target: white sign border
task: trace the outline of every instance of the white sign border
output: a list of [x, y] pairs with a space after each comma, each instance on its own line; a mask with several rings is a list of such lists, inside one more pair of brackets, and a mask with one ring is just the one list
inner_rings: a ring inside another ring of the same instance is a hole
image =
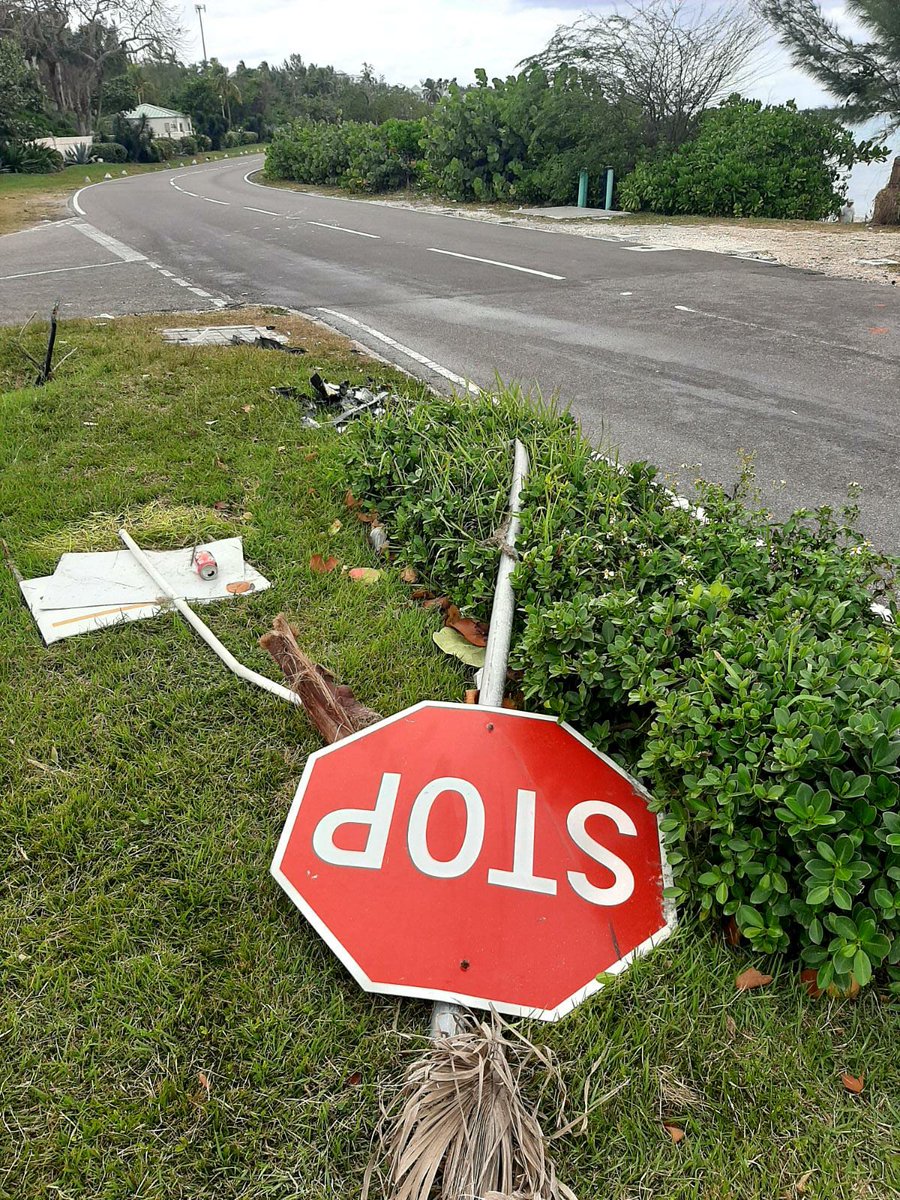
[[[492, 1001], [482, 997], [433, 989], [373, 982], [284, 873], [281, 866], [313, 768], [322, 758], [384, 727], [425, 709], [441, 708], [499, 714], [503, 716], [551, 722], [560, 726], [627, 781], [646, 801], [652, 799], [644, 787], [621, 767], [593, 746], [573, 727], [551, 715], [480, 706], [476, 710], [470, 705], [444, 701], [422, 701], [339, 741], [313, 752], [308, 758], [283, 828], [270, 868], [271, 875], [362, 988], [369, 993], [442, 1001], [519, 1017], [549, 1021], [557, 1021], [603, 987], [606, 977], [620, 974], [637, 958], [644, 955], [667, 939], [677, 927], [678, 919], [674, 902], [663, 897], [665, 923], [662, 928], [594, 979], [552, 1009], [533, 1009], [506, 1002]], [[673, 886], [672, 873], [666, 855], [664, 837], [660, 829], [662, 814], [657, 814], [657, 822], [663, 889]]]

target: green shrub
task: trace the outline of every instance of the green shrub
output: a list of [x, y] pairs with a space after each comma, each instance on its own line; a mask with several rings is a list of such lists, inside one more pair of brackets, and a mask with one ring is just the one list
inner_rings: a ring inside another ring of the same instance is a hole
[[212, 149], [212, 138], [207, 135], [200, 133], [195, 133], [195, 138], [197, 146], [197, 152], [206, 152]]
[[379, 126], [356, 122], [329, 123], [299, 121], [276, 131], [267, 152], [266, 171], [271, 177], [289, 179], [309, 184], [337, 185], [358, 191], [381, 192], [410, 186], [417, 177], [423, 122], [416, 120], [389, 120]]
[[223, 147], [227, 149], [235, 148], [241, 145], [241, 132], [237, 130], [229, 130], [223, 135], [222, 143]]
[[128, 160], [128, 152], [125, 146], [115, 142], [94, 142], [90, 149], [91, 157], [107, 163], [121, 163]]
[[152, 142], [152, 149], [155, 153], [157, 161], [169, 161], [181, 152], [180, 141], [166, 137], [155, 137]]
[[197, 153], [198, 149], [198, 142], [196, 137], [192, 135], [187, 135], [179, 139], [179, 153], [186, 155], [193, 155]]
[[256, 144], [259, 140], [259, 135], [257, 132], [250, 130], [242, 130], [240, 133], [240, 144], [245, 145]]
[[63, 156], [56, 150], [36, 142], [11, 140], [0, 145], [0, 173], [40, 174], [60, 171], [64, 165]]
[[886, 151], [873, 142], [857, 142], [835, 117], [815, 112], [799, 112], [793, 102], [764, 107], [761, 102], [732, 96], [722, 106], [703, 115], [696, 137], [662, 159], [640, 163], [620, 186], [620, 202], [630, 210], [647, 209], [664, 214], [687, 213], [724, 216], [817, 220], [838, 214], [844, 201], [843, 172], [857, 163], [884, 158]]
[[509, 438], [524, 437], [532, 458], [514, 584], [518, 601], [513, 657], [528, 704], [564, 718], [642, 778], [662, 811], [676, 899], [735, 922], [752, 947], [764, 952], [792, 951], [818, 970], [821, 986], [865, 984], [877, 969], [900, 991], [900, 629], [871, 612], [873, 599], [891, 604], [897, 562], [881, 558], [854, 529], [854, 509], [839, 518], [826, 508], [780, 521], [748, 502], [748, 479], [735, 497], [712, 485], [701, 485], [704, 520], [675, 504], [645, 463], [621, 470], [597, 458], [566, 418], [525, 408], [510, 396], [498, 401], [432, 399], [418, 407], [401, 403], [350, 428], [343, 443], [345, 482], [356, 497], [377, 507], [402, 555], [440, 590], [482, 619], [488, 617], [497, 561], [495, 531], [502, 522], [510, 471]]

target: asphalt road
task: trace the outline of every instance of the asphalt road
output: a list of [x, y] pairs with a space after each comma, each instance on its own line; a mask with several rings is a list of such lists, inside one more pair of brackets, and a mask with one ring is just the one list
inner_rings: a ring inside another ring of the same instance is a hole
[[[731, 483], [741, 450], [754, 453], [761, 493], [776, 510], [842, 503], [851, 480], [861, 483], [864, 527], [878, 546], [900, 552], [900, 288], [858, 283], [712, 253], [649, 249], [609, 239], [602, 224], [591, 239], [254, 185], [244, 178], [261, 160], [246, 159], [109, 182], [80, 192], [78, 221], [103, 232], [143, 258], [95, 270], [110, 275], [105, 308], [214, 307], [226, 302], [279, 304], [313, 313], [403, 365], [427, 376], [429, 369], [371, 333], [375, 330], [461, 377], [489, 387], [497, 375], [563, 398], [598, 445], [617, 447], [623, 458], [647, 458], [660, 464], [684, 490], [697, 474]], [[93, 270], [62, 275], [74, 310]], [[139, 282], [124, 294], [126, 271], [138, 270]], [[160, 289], [177, 294], [173, 303], [159, 304]], [[6, 312], [0, 278], [0, 320]]]

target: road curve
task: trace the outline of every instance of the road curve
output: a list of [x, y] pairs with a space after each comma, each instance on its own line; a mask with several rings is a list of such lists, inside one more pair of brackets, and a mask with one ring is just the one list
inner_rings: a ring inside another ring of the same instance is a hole
[[863, 524], [878, 546], [900, 552], [900, 289], [848, 281], [712, 253], [642, 248], [603, 237], [587, 238], [262, 186], [245, 177], [262, 164], [259, 158], [112, 181], [79, 192], [78, 208], [86, 221], [205, 291], [241, 303], [275, 303], [319, 315], [407, 367], [429, 372], [361, 327], [372, 328], [459, 376], [489, 386], [497, 376], [562, 396], [597, 443], [617, 446], [623, 457], [655, 460], [684, 487], [698, 474], [727, 483], [734, 479], [740, 451], [755, 453], [761, 494], [776, 509], [842, 504], [851, 481], [862, 483]]

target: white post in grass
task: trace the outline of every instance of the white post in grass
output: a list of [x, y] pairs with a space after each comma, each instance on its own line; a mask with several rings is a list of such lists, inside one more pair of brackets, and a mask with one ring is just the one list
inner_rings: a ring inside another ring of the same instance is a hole
[[[520, 525], [521, 493], [529, 466], [528, 455], [524, 446], [517, 438], [514, 443], [513, 476], [509, 502], [509, 519], [501, 550], [491, 614], [484, 666], [481, 675], [478, 704], [489, 707], [499, 707], [503, 701], [514, 612], [514, 595], [510, 582], [510, 577], [515, 565], [515, 545]], [[465, 1010], [458, 1005], [438, 1000], [432, 1008], [431, 1035], [433, 1039], [452, 1036], [462, 1031]]]

